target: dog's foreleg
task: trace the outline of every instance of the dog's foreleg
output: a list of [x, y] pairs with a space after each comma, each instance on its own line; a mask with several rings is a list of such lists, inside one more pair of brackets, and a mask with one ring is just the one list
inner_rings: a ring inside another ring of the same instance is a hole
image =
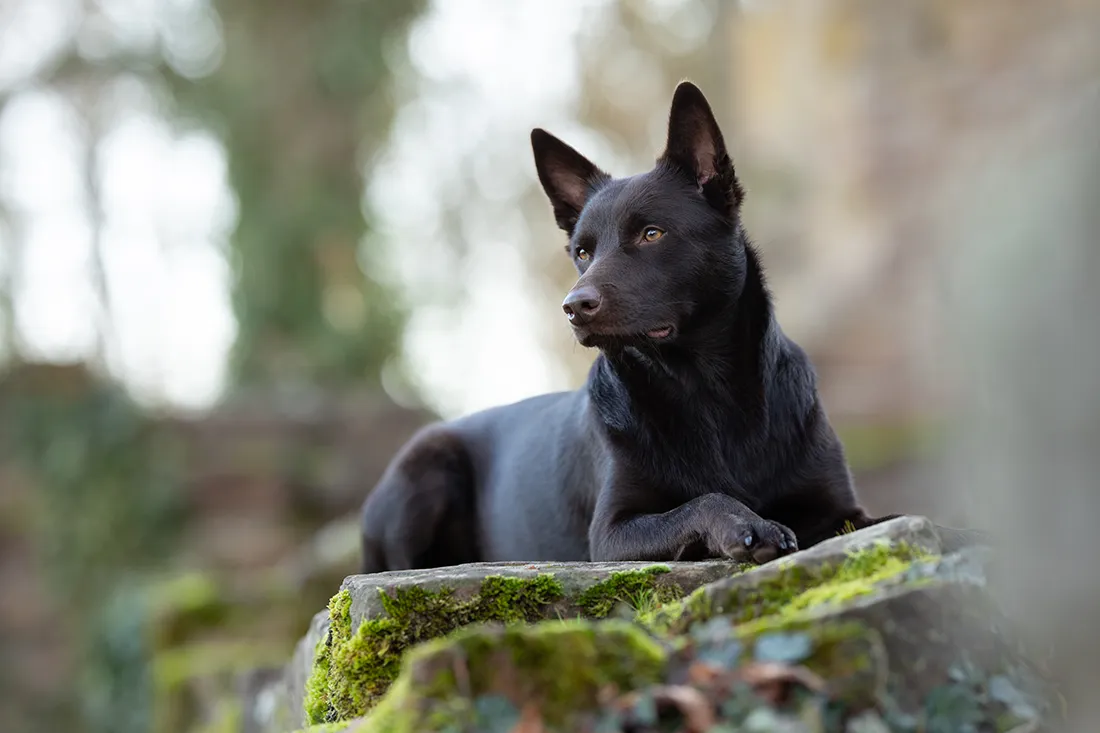
[[797, 539], [793, 531], [781, 524], [762, 518], [738, 500], [724, 494], [712, 493], [695, 498], [671, 510], [658, 513], [645, 511], [637, 499], [645, 494], [620, 484], [606, 486], [599, 496], [589, 534], [591, 560], [596, 561], [671, 561], [683, 556], [690, 546], [704, 545], [711, 557], [726, 557], [741, 561], [765, 562], [797, 550]]

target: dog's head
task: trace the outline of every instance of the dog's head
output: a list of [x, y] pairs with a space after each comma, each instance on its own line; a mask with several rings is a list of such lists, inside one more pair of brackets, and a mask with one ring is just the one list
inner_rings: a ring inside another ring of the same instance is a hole
[[538, 177], [551, 203], [558, 226], [570, 236], [566, 249], [581, 276], [561, 305], [581, 345], [602, 347], [614, 344], [666, 344], [689, 332], [720, 301], [740, 293], [745, 277], [745, 254], [738, 217], [743, 194], [711, 108], [699, 88], [684, 81], [676, 89], [671, 106], [666, 149], [650, 172], [626, 178], [612, 178], [567, 144], [543, 130], [533, 129], [531, 137]]

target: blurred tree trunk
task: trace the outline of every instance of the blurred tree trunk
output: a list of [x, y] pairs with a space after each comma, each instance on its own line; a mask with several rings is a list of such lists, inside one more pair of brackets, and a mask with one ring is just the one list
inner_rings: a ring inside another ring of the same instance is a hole
[[377, 384], [383, 364], [396, 353], [405, 311], [393, 289], [370, 278], [371, 230], [363, 214], [363, 176], [376, 149], [386, 140], [394, 106], [386, 55], [404, 43], [407, 26], [420, 10], [421, 1], [384, 2], [225, 0], [215, 3], [223, 21], [226, 55], [212, 76], [193, 82], [178, 78], [174, 92], [184, 111], [198, 117], [222, 137], [229, 160], [230, 181], [238, 199], [238, 225], [231, 242], [231, 264], [236, 274], [233, 301], [239, 331], [232, 355], [232, 376], [240, 383], [279, 386], [321, 381], [330, 387], [352, 384]]
[[[1100, 638], [1095, 629], [1100, 612], [1100, 536], [1095, 529], [1100, 513], [1100, 291], [1095, 284], [1100, 272], [1100, 145], [1097, 141], [1098, 91], [1096, 83], [1069, 94], [1040, 139], [1017, 136], [1014, 151], [1004, 150], [1008, 163], [975, 180], [948, 231], [948, 242], [960, 254], [950, 267], [955, 280], [952, 314], [957, 363], [967, 379], [961, 390], [964, 420], [954, 445], [952, 472], [944, 488], [953, 496], [970, 495], [971, 513], [998, 533], [1005, 569], [1002, 587], [1007, 606], [1019, 616], [1036, 651], [1046, 655], [1068, 701], [1073, 730], [1090, 733], [1100, 729], [1100, 704], [1094, 695], [1100, 684]], [[1073, 98], [1091, 98], [1086, 112]]]
[[1070, 730], [1092, 733], [1100, 728], [1100, 637], [1095, 630], [1100, 608], [1100, 538], [1095, 527], [1100, 514], [1100, 388], [1100, 245], [1100, 140], [1096, 137], [1100, 106], [1100, 5], [1057, 0], [1043, 4], [984, 2], [985, 16], [972, 15], [966, 28], [974, 55], [985, 63], [984, 85], [957, 99], [956, 119], [984, 120], [948, 154], [955, 182], [934, 212], [938, 240], [942, 241], [947, 286], [940, 290], [944, 331], [951, 336], [946, 369], [955, 386], [958, 422], [944, 480], [933, 484], [940, 503], [963, 503], [973, 521], [989, 526], [997, 534], [1003, 566], [1000, 589], [1007, 608], [1018, 617], [1029, 642], [1049, 663], [1069, 704]]

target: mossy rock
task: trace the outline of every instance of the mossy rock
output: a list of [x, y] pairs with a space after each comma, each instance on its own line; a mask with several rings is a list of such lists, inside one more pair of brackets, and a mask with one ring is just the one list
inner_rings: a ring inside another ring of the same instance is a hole
[[536, 707], [543, 724], [551, 730], [572, 730], [576, 717], [597, 708], [602, 698], [615, 692], [632, 690], [657, 682], [664, 674], [668, 651], [633, 624], [616, 620], [594, 622], [579, 619], [525, 626], [474, 627], [421, 647], [408, 654], [399, 682], [361, 728], [366, 733], [416, 733], [441, 730], [482, 730], [490, 723], [502, 730], [510, 730], [508, 719], [518, 720], [524, 708]]
[[843, 561], [812, 564], [778, 563], [700, 588], [688, 597], [639, 620], [671, 644], [694, 649], [696, 636], [715, 636], [712, 626], [728, 630], [727, 636], [746, 644], [755, 639], [810, 634], [822, 625], [838, 624], [849, 629], [861, 628], [879, 639], [877, 643], [864, 639], [865, 653], [829, 653], [829, 644], [799, 662], [817, 673], [854, 709], [864, 709], [874, 698], [919, 727], [935, 716], [935, 706], [957, 704], [992, 725], [1007, 709], [982, 698], [984, 687], [996, 678], [1000, 687], [1017, 691], [1024, 708], [1037, 711], [1050, 693], [1007, 632], [1008, 624], [986, 589], [984, 568], [990, 557], [986, 550], [972, 549], [941, 558], [905, 541], [891, 544], [880, 539], [851, 551]]
[[[605, 618], [625, 606], [630, 617], [639, 611], [651, 612], [703, 584], [741, 572], [745, 566], [729, 562], [655, 564], [645, 563], [610, 563], [474, 564], [422, 571], [411, 571], [348, 577], [340, 593], [332, 599], [323, 636], [315, 636], [321, 629], [317, 619], [305, 644], [313, 649], [311, 673], [305, 683], [305, 722], [313, 724], [342, 720], [366, 713], [397, 676], [404, 651], [418, 643], [440, 637], [466, 626], [487, 622], [528, 623], [544, 619]], [[304, 650], [300, 647], [295, 664], [299, 664]]]
[[[520, 627], [470, 628], [418, 648], [407, 655], [402, 674], [378, 707], [365, 719], [348, 728], [359, 733], [438, 733], [468, 730], [528, 730], [519, 724], [523, 717], [531, 721], [530, 731], [630, 730], [629, 718], [646, 712], [613, 703], [632, 693], [643, 703], [653, 700], [654, 690], [691, 674], [686, 670], [703, 660], [727, 671], [752, 661], [802, 664], [829, 679], [831, 687], [822, 693], [847, 714], [873, 709], [884, 694], [885, 672], [881, 642], [876, 632], [856, 623], [825, 624], [739, 640], [712, 627], [697, 637], [694, 648], [673, 653], [637, 626], [619, 620], [596, 622], [575, 620]], [[760, 698], [743, 690], [726, 698], [722, 713], [728, 722], [743, 722], [768, 705]]]
[[[474, 566], [349, 578], [324, 617], [319, 615], [300, 651], [309, 650], [313, 665], [305, 707], [313, 724], [355, 720], [346, 730], [367, 733], [514, 730], [523, 716], [534, 716], [531, 730], [675, 730], [656, 701], [667, 687], [693, 687], [713, 708], [718, 730], [782, 729], [799, 721], [814, 731], [846, 731], [854, 715], [868, 731], [1005, 730], [1045, 715], [1049, 693], [1010, 636], [985, 587], [988, 553], [974, 549], [943, 557], [934, 525], [920, 518], [903, 518], [841, 536], [761, 567], [677, 563], [670, 568], [589, 564]], [[782, 710], [739, 683], [741, 671], [762, 664], [797, 670], [819, 682]], [[625, 603], [629, 620], [615, 618]]]
[[669, 604], [642, 616], [642, 622], [657, 631], [672, 634], [682, 633], [696, 624], [717, 616], [730, 618], [747, 633], [759, 628], [769, 628], [775, 625], [776, 617], [795, 619], [814, 608], [835, 608], [857, 597], [872, 594], [888, 585], [906, 581], [916, 561], [935, 558], [925, 548], [902, 541], [897, 543], [882, 540], [850, 551], [841, 558], [813, 563], [776, 563], [752, 572], [701, 587], [681, 601]]
[[[652, 605], [651, 601], [665, 601], [679, 597], [705, 584], [731, 576], [753, 566], [727, 561], [711, 561], [694, 563], [476, 563], [424, 570], [400, 571], [348, 577], [340, 589], [350, 591], [352, 602], [349, 611], [355, 623], [389, 614], [384, 595], [392, 598], [413, 588], [430, 593], [447, 593], [457, 602], [469, 601], [483, 594], [482, 583], [486, 578], [495, 577], [534, 582], [545, 576], [551, 576], [560, 591], [556, 598], [538, 605], [540, 617], [547, 618], [582, 616], [592, 618], [607, 617], [620, 602], [633, 607]], [[509, 598], [501, 598], [506, 606], [514, 602]]]

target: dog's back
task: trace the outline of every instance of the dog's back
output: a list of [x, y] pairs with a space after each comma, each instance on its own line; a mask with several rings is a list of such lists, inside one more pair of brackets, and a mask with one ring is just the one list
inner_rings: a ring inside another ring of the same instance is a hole
[[587, 414], [588, 400], [585, 391], [553, 393], [478, 412], [450, 422], [430, 426], [417, 434], [395, 459], [363, 507], [363, 573], [479, 561], [588, 560], [587, 531], [592, 509], [592, 486], [599, 486], [602, 449]]

